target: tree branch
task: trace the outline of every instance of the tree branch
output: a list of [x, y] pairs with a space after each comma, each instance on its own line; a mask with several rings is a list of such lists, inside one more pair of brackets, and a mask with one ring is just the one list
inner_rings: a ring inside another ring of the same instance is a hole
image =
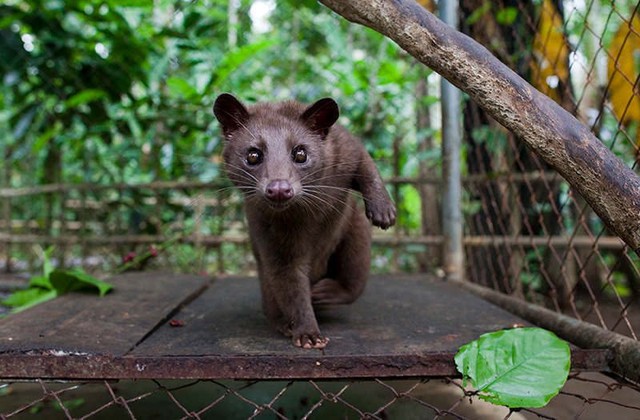
[[446, 25], [412, 0], [319, 0], [325, 5], [352, 22], [367, 26], [388, 37], [421, 62], [440, 74], [467, 94], [495, 119], [518, 136], [536, 153], [552, 166], [580, 193], [607, 225], [640, 255], [640, 178], [597, 139], [588, 128], [552, 100], [538, 91], [496, 58], [485, 48], [467, 36]]

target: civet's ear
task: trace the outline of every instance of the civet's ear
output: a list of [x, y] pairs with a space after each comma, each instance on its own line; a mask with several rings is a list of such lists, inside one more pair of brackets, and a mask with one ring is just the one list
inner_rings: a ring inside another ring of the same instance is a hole
[[213, 107], [213, 112], [218, 121], [220, 122], [224, 136], [228, 139], [230, 138], [233, 132], [242, 127], [245, 127], [249, 117], [249, 113], [244, 105], [232, 95], [227, 93], [222, 93], [216, 100]]
[[323, 138], [327, 135], [329, 130], [337, 120], [339, 116], [339, 108], [336, 102], [331, 98], [324, 98], [319, 100], [305, 110], [301, 116], [302, 121], [313, 131], [319, 133]]

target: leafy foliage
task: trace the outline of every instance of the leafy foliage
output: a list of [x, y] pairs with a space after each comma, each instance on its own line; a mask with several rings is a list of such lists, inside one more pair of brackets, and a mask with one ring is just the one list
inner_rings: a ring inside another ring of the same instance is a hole
[[520, 328], [484, 334], [478, 339], [460, 348], [455, 357], [456, 367], [463, 376], [471, 380], [473, 386], [478, 390], [480, 398], [495, 404], [516, 408], [523, 407], [535, 408], [544, 406], [560, 391], [567, 379], [570, 368], [570, 350], [568, 344], [550, 332], [539, 328]]
[[242, 2], [238, 11], [237, 40], [231, 44], [227, 2], [207, 1], [188, 4], [144, 1], [95, 3], [86, 1], [23, 0], [0, 7], [0, 55], [13, 58], [0, 64], [0, 76], [5, 80], [0, 97], [7, 110], [0, 118], [9, 134], [5, 153], [17, 170], [11, 179], [14, 185], [32, 184], [34, 173], [41, 183], [65, 182], [143, 182], [184, 178], [209, 180], [218, 175], [217, 163], [210, 158], [219, 151], [220, 146], [210, 107], [216, 95], [228, 90], [248, 101], [296, 98], [305, 102], [331, 95], [337, 97], [355, 132], [363, 136], [369, 149], [387, 158], [394, 138], [411, 132], [393, 132], [392, 127], [412, 127], [413, 83], [425, 73], [412, 66], [396, 45], [370, 30], [358, 31], [316, 3], [282, 2], [266, 19], [271, 27], [267, 33], [254, 32], [249, 12], [254, 2]]
[[[237, 2], [202, 0], [197, 2], [136, 0], [93, 2], [86, 0], [8, 0], [0, 5], [0, 152], [0, 186], [17, 187], [58, 183], [133, 184], [157, 181], [193, 180], [207, 182], [221, 180], [219, 131], [210, 110], [214, 99], [221, 92], [232, 92], [248, 102], [294, 98], [308, 102], [331, 95], [340, 103], [343, 123], [364, 141], [385, 178], [418, 176], [420, 167], [435, 168], [429, 176], [437, 176], [440, 170], [439, 129], [418, 124], [416, 114], [437, 102], [437, 79], [391, 41], [370, 30], [350, 24], [313, 1], [242, 0]], [[70, 194], [69, 200], [98, 200], [102, 206], [93, 217], [102, 227], [126, 226], [114, 234], [164, 234], [177, 219], [186, 218], [184, 208], [173, 204], [176, 192], [111, 190], [99, 193]], [[543, 12], [537, 41], [560, 38], [564, 29], [569, 39], [539, 45], [536, 54], [548, 61], [560, 52], [562, 58], [585, 30], [584, 22], [572, 24], [581, 14], [566, 16], [549, 12], [549, 1], [533, 1]], [[67, 211], [60, 198], [12, 199], [12, 220], [37, 224], [46, 234], [57, 234], [54, 221], [78, 222], [80, 212]], [[397, 229], [409, 234], [424, 234], [419, 212], [424, 203], [437, 202], [437, 197], [423, 197], [411, 186], [394, 190], [399, 212]], [[481, 22], [493, 15], [498, 25], [517, 32], [526, 9], [481, 2], [466, 18], [467, 23]], [[237, 202], [216, 191], [230, 212], [211, 210], [199, 228], [210, 234], [222, 234], [222, 225], [241, 224]], [[503, 131], [476, 128], [472, 139], [494, 157], [495, 162], [504, 162], [506, 139]], [[632, 53], [622, 66], [615, 67], [616, 80], [635, 80]], [[541, 85], [553, 74], [564, 81], [569, 75], [551, 65], [548, 75], [538, 62]], [[605, 115], [602, 132], [615, 133], [619, 121]], [[632, 159], [634, 154], [625, 142], [613, 142], [617, 152]], [[469, 197], [464, 206], [468, 213], [479, 213], [478, 197]], [[513, 62], [525, 62], [531, 52], [517, 47]], [[619, 42], [612, 36], [603, 45], [613, 55]], [[418, 95], [417, 84], [426, 79], [429, 90]], [[620, 27], [620, 40], [636, 23]], [[505, 169], [497, 165], [487, 170], [498, 173]], [[162, 202], [162, 212], [148, 202]], [[622, 52], [630, 52], [631, 37]], [[423, 6], [432, 7], [434, 2], [420, 1]], [[254, 11], [265, 5], [262, 16]], [[613, 6], [602, 2], [604, 12]], [[636, 2], [624, 1], [627, 9]], [[594, 51], [585, 58], [593, 62]], [[575, 71], [581, 67], [576, 65], [565, 71]], [[637, 108], [628, 106], [627, 115]], [[627, 100], [629, 89], [622, 89]]]
[[27, 289], [16, 291], [3, 300], [2, 304], [13, 308], [11, 312], [19, 312], [41, 303], [52, 299], [62, 294], [74, 291], [86, 290], [96, 292], [101, 296], [103, 296], [112, 290], [113, 286], [86, 273], [80, 269], [64, 270], [54, 268], [50, 258], [54, 248], [50, 248], [43, 253], [43, 271], [42, 275], [32, 277], [30, 281]]
[[[0, 64], [0, 154], [8, 168], [0, 172], [0, 185], [16, 187], [56, 183], [133, 184], [160, 181], [190, 180], [208, 182], [221, 180], [219, 128], [210, 111], [214, 98], [222, 92], [232, 92], [247, 102], [292, 99], [309, 102], [331, 95], [340, 103], [343, 120], [374, 156], [384, 176], [415, 176], [419, 171], [417, 145], [424, 135], [415, 124], [416, 104], [435, 104], [434, 97], [415, 97], [415, 83], [430, 73], [416, 64], [391, 41], [368, 29], [357, 29], [315, 2], [238, 1], [235, 13], [226, 1], [172, 2], [167, 0], [94, 3], [86, 0], [12, 0], [0, 6], [0, 56], [12, 58]], [[106, 191], [86, 193], [85, 198], [107, 203], [91, 217], [105, 226], [128, 225], [128, 233], [165, 235], [174, 221], [185, 216], [183, 207], [171, 204], [177, 192]], [[55, 235], [54, 220], [77, 221], [80, 213], [67, 210], [56, 196], [12, 200], [13, 219], [34, 223]], [[408, 231], [418, 231], [419, 196], [409, 188], [398, 192], [400, 227]], [[229, 215], [213, 210], [199, 227], [213, 234], [220, 233], [223, 220], [230, 225]], [[256, 17], [252, 10], [258, 4], [273, 5], [268, 13]], [[390, 162], [395, 143], [398, 147], [398, 162]], [[67, 199], [82, 200], [83, 194], [72, 192]], [[257, 20], [262, 20], [266, 30], [255, 29]], [[163, 203], [162, 212], [158, 211], [151, 201]], [[229, 211], [240, 219], [240, 211]]]

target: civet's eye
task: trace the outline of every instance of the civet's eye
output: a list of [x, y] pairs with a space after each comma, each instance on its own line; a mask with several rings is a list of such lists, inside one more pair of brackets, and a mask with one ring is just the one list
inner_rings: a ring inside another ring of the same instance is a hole
[[260, 164], [263, 160], [263, 154], [261, 150], [254, 148], [252, 148], [247, 151], [246, 158], [246, 163], [252, 166]]
[[295, 163], [303, 163], [307, 161], [307, 153], [304, 147], [302, 146], [296, 146], [292, 151], [292, 158]]

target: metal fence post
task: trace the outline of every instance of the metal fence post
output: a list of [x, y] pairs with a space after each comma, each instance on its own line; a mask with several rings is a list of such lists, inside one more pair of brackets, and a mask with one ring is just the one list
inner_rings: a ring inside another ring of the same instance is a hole
[[[443, 78], [441, 84], [442, 132], [442, 152], [444, 185], [442, 207], [442, 230], [444, 238], [443, 247], [443, 268], [448, 279], [453, 280], [462, 280], [464, 276], [464, 255], [462, 237], [461, 187], [460, 152], [462, 135], [461, 126], [461, 98], [459, 90]], [[440, 20], [457, 29], [458, 15], [458, 1], [439, 1]]]

